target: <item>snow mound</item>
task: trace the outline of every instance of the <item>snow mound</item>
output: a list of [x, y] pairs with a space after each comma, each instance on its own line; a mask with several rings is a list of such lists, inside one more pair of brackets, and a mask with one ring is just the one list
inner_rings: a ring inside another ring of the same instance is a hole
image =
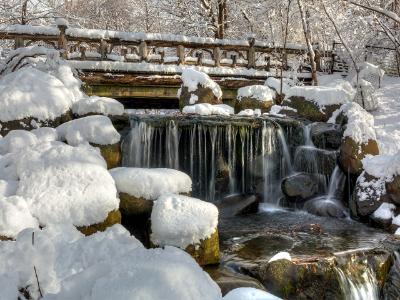
[[251, 98], [255, 99], [259, 101], [273, 101], [276, 95], [276, 92], [272, 89], [267, 86], [257, 85], [252, 85], [254, 86], [250, 86], [239, 88], [237, 98], [240, 102], [243, 98]]
[[367, 173], [377, 178], [381, 178], [386, 181], [392, 180], [394, 176], [400, 175], [400, 152], [396, 153], [398, 154], [392, 155], [379, 155], [373, 156], [368, 154], [362, 161], [364, 169]]
[[15, 242], [0, 242], [0, 285], [7, 287], [7, 296], [12, 295], [11, 299], [17, 299], [19, 289], [26, 288], [34, 300], [40, 299], [34, 268], [37, 272], [44, 300], [78, 299], [95, 300], [104, 300], [115, 299], [134, 300], [138, 299], [147, 300], [159, 299], [172, 300], [182, 299], [195, 300], [222, 300], [220, 289], [189, 255], [182, 250], [170, 247], [163, 249], [146, 249], [120, 225], [115, 225], [104, 232], [99, 232], [86, 238], [72, 226], [64, 225], [53, 225], [41, 230], [26, 229], [18, 235]]
[[253, 288], [238, 288], [231, 291], [224, 297], [223, 296], [223, 300], [283, 300], [265, 291]]
[[8, 181], [17, 181], [18, 177], [15, 162], [19, 159], [18, 154], [19, 153], [10, 153], [3, 156], [0, 155], [0, 179]]
[[331, 75], [323, 75], [318, 76], [318, 81], [320, 86], [338, 88], [340, 88], [346, 91], [351, 95], [351, 99], [355, 99], [354, 98], [356, 94], [356, 89], [353, 88], [352, 84], [348, 81], [342, 78], [343, 77], [339, 74], [335, 74]]
[[36, 145], [39, 142], [36, 136], [32, 133], [28, 131], [22, 130], [13, 130], [8, 133], [4, 138], [0, 139], [0, 154], [15, 153], [26, 149], [27, 147]]
[[285, 95], [288, 100], [291, 97], [302, 97], [318, 105], [321, 110], [326, 106], [331, 105], [341, 105], [352, 101], [352, 96], [349, 92], [342, 88], [338, 87], [309, 86], [296, 86], [289, 89]]
[[373, 213], [373, 217], [377, 219], [386, 220], [392, 220], [394, 217], [394, 212], [396, 208], [396, 206], [392, 204], [388, 203], [382, 203], [380, 207]]
[[218, 84], [211, 79], [206, 73], [200, 72], [190, 68], [185, 68], [182, 72], [181, 78], [183, 83], [183, 86], [188, 88], [188, 92], [193, 92], [197, 90], [199, 85], [203, 87], [203, 88], [207, 88], [211, 89], [213, 93], [217, 98], [221, 98], [222, 97], [222, 93], [221, 89]]
[[59, 79], [52, 75], [32, 67], [25, 67], [5, 76], [0, 79], [0, 93], [3, 97], [0, 97], [0, 121], [5, 122], [31, 117], [38, 119], [40, 121], [52, 120], [66, 113], [70, 108], [74, 100], [74, 95]]
[[285, 117], [287, 115], [281, 113], [282, 110], [290, 110], [294, 112], [297, 112], [297, 110], [288, 106], [273, 105], [270, 110], [269, 114], [281, 117]]
[[79, 115], [85, 115], [93, 113], [100, 114], [108, 116], [119, 115], [124, 115], [124, 107], [121, 103], [114, 99], [110, 98], [95, 96], [90, 96], [92, 97], [82, 99], [78, 101], [73, 104], [72, 109], [73, 113]]
[[110, 170], [111, 175], [115, 181], [118, 191], [121, 192], [126, 193], [137, 198], [142, 198], [150, 200], [155, 200], [163, 194], [170, 193], [174, 194], [189, 193], [192, 191], [192, 179], [186, 174], [177, 170], [161, 168], [157, 169], [131, 168], [122, 167]]
[[292, 259], [291, 260], [291, 255], [287, 252], [280, 252], [278, 253], [271, 258], [270, 258], [268, 262], [270, 263], [271, 262], [284, 259], [287, 260], [291, 261]]
[[[281, 80], [273, 77], [270, 77], [266, 80], [265, 85], [273, 89], [278, 93], [280, 93], [281, 87]], [[286, 94], [291, 87], [288, 83], [288, 81], [284, 79], [282, 85], [282, 93], [285, 94]]]
[[86, 226], [99, 223], [105, 220], [109, 212], [119, 208], [119, 202], [114, 181], [106, 168], [106, 164], [98, 150], [90, 146], [73, 147], [59, 142], [41, 144], [31, 148], [22, 154], [16, 163], [17, 172], [20, 179], [17, 195], [25, 197], [32, 215], [37, 218], [42, 226], [51, 223], [69, 222], [77, 226]]
[[39, 143], [43, 143], [48, 142], [58, 141], [59, 139], [57, 131], [55, 128], [47, 127], [42, 127], [40, 128], [34, 129], [30, 132], [33, 133], [37, 138]]
[[223, 104], [211, 105], [213, 104], [204, 103], [200, 103], [202, 104], [198, 104], [187, 106], [185, 106], [182, 111], [185, 114], [196, 114], [205, 116], [214, 115], [218, 115], [227, 116], [232, 115], [234, 114], [234, 110], [231, 106]]
[[250, 109], [246, 109], [241, 111], [236, 115], [241, 116], [261, 116], [262, 114], [261, 110], [259, 109], [254, 109], [256, 110]]
[[118, 143], [120, 140], [120, 135], [114, 127], [110, 119], [106, 116], [98, 115], [94, 115], [70, 121], [61, 125], [57, 127], [57, 132], [61, 140], [65, 140], [69, 145], [75, 146], [86, 142], [99, 145], [110, 145]]
[[214, 204], [186, 196], [167, 194], [160, 197], [155, 201], [151, 216], [151, 227], [152, 231], [151, 238], [152, 242], [157, 245], [163, 246], [167, 245], [174, 246], [184, 249], [191, 244], [197, 245], [202, 240], [209, 238], [216, 231], [218, 223], [218, 209]]
[[15, 195], [18, 188], [18, 181], [14, 180], [6, 180], [0, 179], [0, 199], [5, 197], [9, 197]]
[[19, 232], [26, 228], [38, 228], [39, 226], [38, 222], [31, 214], [28, 206], [26, 200], [20, 197], [16, 196], [11, 196], [13, 197], [0, 198], [0, 236], [11, 238], [16, 237]]
[[370, 114], [357, 103], [352, 102], [344, 105], [339, 109], [334, 112], [332, 116], [328, 121], [328, 123], [335, 123], [337, 117], [341, 114], [345, 115], [348, 120], [343, 136], [346, 137], [350, 137], [356, 142], [361, 143], [366, 143], [370, 140], [376, 140], [376, 135], [374, 127], [374, 117]]

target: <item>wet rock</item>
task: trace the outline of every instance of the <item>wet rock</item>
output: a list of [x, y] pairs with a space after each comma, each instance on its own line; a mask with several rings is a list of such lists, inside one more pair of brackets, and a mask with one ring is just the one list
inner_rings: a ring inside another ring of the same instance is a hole
[[69, 111], [64, 114], [52, 120], [39, 121], [38, 119], [30, 117], [19, 120], [15, 120], [6, 122], [0, 122], [0, 135], [5, 136], [9, 132], [13, 130], [23, 129], [24, 130], [31, 130], [40, 127], [50, 127], [54, 128], [62, 124], [72, 120], [72, 113], [73, 112]]
[[232, 195], [228, 196], [217, 202], [214, 204], [219, 208], [220, 216], [225, 217], [230, 217], [244, 214], [257, 213], [260, 200], [259, 196], [254, 195], [235, 194], [237, 195]]
[[325, 197], [321, 197], [307, 201], [304, 205], [303, 209], [312, 214], [319, 216], [339, 218], [345, 218], [346, 216], [345, 210], [340, 203], [339, 204], [336, 200], [332, 200], [328, 199], [324, 196]]
[[296, 149], [294, 163], [294, 167], [296, 171], [310, 173], [315, 174], [315, 173], [323, 175], [330, 176], [335, 168], [337, 161], [337, 151], [335, 151], [320, 149], [310, 146], [301, 146]]
[[387, 300], [396, 300], [400, 299], [400, 256], [396, 253], [396, 257], [385, 282], [383, 290], [384, 299]]
[[103, 222], [96, 224], [95, 224], [88, 226], [78, 227], [77, 229], [87, 236], [95, 233], [99, 231], [105, 231], [107, 228], [112, 226], [116, 224], [120, 224], [121, 222], [121, 214], [119, 210], [115, 210], [110, 212], [107, 217]]
[[318, 179], [315, 175], [311, 174], [303, 173], [298, 173], [285, 178], [283, 180], [281, 185], [282, 191], [285, 195], [287, 197], [292, 200], [297, 201], [303, 201], [309, 199], [318, 194], [319, 188]]
[[227, 269], [206, 268], [206, 270], [214, 281], [217, 283], [221, 290], [223, 296], [232, 290], [243, 287], [247, 287], [256, 288], [261, 290], [265, 290], [264, 286], [257, 280], [249, 276], [244, 275], [239, 273], [236, 273]]
[[317, 148], [336, 150], [340, 148], [342, 137], [342, 133], [341, 128], [339, 125], [328, 123], [320, 122], [316, 122], [311, 125], [311, 132], [310, 132], [312, 140], [314, 144]]
[[220, 259], [219, 246], [219, 238], [218, 229], [210, 237], [204, 240], [200, 241], [200, 244], [190, 245], [184, 250], [188, 253], [196, 260], [199, 265], [203, 266], [208, 265], [219, 264]]
[[[204, 87], [199, 84], [196, 90], [194, 91], [189, 91], [188, 87], [184, 86], [181, 87], [181, 93], [179, 99], [179, 106], [181, 110], [186, 106], [190, 105], [204, 103], [213, 104], [221, 104], [223, 103], [221, 99], [216, 96], [211, 88], [205, 87]], [[192, 100], [196, 98], [196, 101]]]
[[381, 190], [382, 187], [379, 186], [379, 180], [365, 172], [360, 175], [357, 181], [354, 191], [349, 203], [350, 209], [352, 216], [358, 218], [362, 218], [370, 215], [376, 210], [377, 210], [384, 200]]
[[355, 141], [350, 137], [345, 137], [342, 141], [340, 148], [339, 163], [344, 173], [347, 173], [355, 175], [360, 175], [363, 169], [362, 160], [367, 154], [374, 155], [379, 155], [379, 150], [377, 142], [374, 140], [369, 140], [367, 143], [361, 144]]
[[100, 145], [91, 143], [92, 146], [100, 148], [100, 152], [107, 164], [107, 169], [112, 169], [121, 166], [122, 156], [121, 145], [122, 144], [118, 143], [111, 145]]
[[295, 96], [283, 100], [282, 106], [287, 106], [297, 110], [297, 114], [298, 116], [309, 120], [313, 122], [327, 122], [330, 118], [332, 116], [333, 112], [340, 108], [340, 104], [330, 105], [326, 105], [324, 108], [320, 109], [319, 106], [312, 101], [308, 100], [303, 97]]

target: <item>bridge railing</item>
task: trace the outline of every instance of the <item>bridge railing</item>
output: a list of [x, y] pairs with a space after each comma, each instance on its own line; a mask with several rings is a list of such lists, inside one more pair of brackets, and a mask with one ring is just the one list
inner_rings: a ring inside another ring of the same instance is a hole
[[[180, 35], [139, 33], [103, 30], [74, 28], [69, 27], [65, 24], [56, 26], [8, 25], [0, 25], [0, 40], [15, 40], [15, 48], [37, 44], [45, 44], [60, 50], [65, 59], [88, 62], [93, 61], [124, 63], [148, 63], [162, 65], [190, 65], [217, 68], [223, 67], [232, 68], [239, 68], [269, 72], [273, 69], [279, 69], [290, 70], [291, 61], [299, 61], [307, 57], [307, 47], [296, 45], [288, 45], [284, 48], [278, 45], [273, 45], [250, 38], [246, 40], [222, 40], [209, 38], [189, 37]], [[317, 65], [322, 69], [324, 64], [328, 63], [332, 53], [319, 51], [317, 46]], [[298, 72], [308, 72], [307, 63], [297, 63], [295, 63]], [[91, 66], [88, 63], [79, 65], [82, 67]]]

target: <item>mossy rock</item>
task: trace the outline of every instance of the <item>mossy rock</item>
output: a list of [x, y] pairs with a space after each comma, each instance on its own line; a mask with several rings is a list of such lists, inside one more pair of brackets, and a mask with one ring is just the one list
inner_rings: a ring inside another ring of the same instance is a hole
[[107, 228], [112, 226], [116, 224], [120, 224], [121, 222], [121, 214], [119, 210], [114, 210], [109, 213], [107, 217], [103, 222], [96, 224], [95, 224], [88, 226], [77, 227], [78, 230], [87, 236], [88, 236], [100, 231], [105, 231]]
[[201, 243], [197, 245], [190, 245], [184, 250], [188, 253], [196, 260], [199, 265], [203, 266], [208, 265], [219, 264], [220, 260], [219, 243], [219, 235], [218, 229], [208, 238], [199, 242]]
[[272, 100], [268, 101], [261, 101], [257, 99], [249, 97], [244, 97], [236, 100], [235, 107], [235, 113], [238, 113], [243, 110], [247, 109], [251, 109], [255, 110], [256, 109], [260, 109], [262, 113], [266, 113], [269, 112], [274, 103]]
[[363, 166], [362, 161], [368, 154], [373, 155], [379, 155], [379, 148], [377, 142], [374, 140], [368, 140], [368, 142], [362, 144], [355, 141], [350, 137], [345, 137], [342, 141], [340, 148], [339, 161], [340, 166], [344, 173], [348, 173], [354, 175], [360, 175], [363, 170]]
[[191, 105], [190, 100], [192, 96], [193, 95], [197, 96], [197, 100], [195, 104], [206, 103], [214, 105], [217, 104], [223, 104], [222, 99], [219, 98], [215, 96], [212, 90], [213, 89], [202, 87], [199, 83], [196, 90], [189, 93], [189, 89], [185, 86], [181, 86], [181, 94], [179, 100], [179, 107], [181, 111], [185, 106]]
[[31, 130], [37, 128], [38, 126], [43, 127], [50, 127], [54, 128], [62, 124], [72, 120], [72, 112], [69, 110], [64, 114], [58, 117], [53, 120], [39, 121], [38, 119], [31, 117], [24, 118], [19, 120], [16, 120], [5, 122], [0, 121], [0, 135], [5, 136], [9, 132], [13, 130]]
[[107, 169], [112, 169], [121, 166], [122, 156], [121, 146], [120, 142], [115, 144], [109, 145], [105, 145], [91, 144], [92, 146], [97, 147], [100, 149], [101, 154], [105, 160], [107, 164]]
[[297, 114], [288, 110], [284, 111], [292, 115], [296, 114], [298, 116], [309, 120], [313, 122], [327, 122], [330, 118], [332, 116], [333, 112], [340, 108], [340, 104], [330, 105], [326, 105], [325, 107], [321, 108], [315, 103], [302, 97], [293, 96], [283, 101], [282, 106], [287, 106], [297, 110]]
[[121, 213], [125, 216], [131, 217], [132, 216], [142, 216], [147, 218], [150, 217], [152, 211], [153, 205], [153, 201], [142, 198], [138, 198], [130, 195], [126, 193], [119, 193], [120, 203], [120, 207]]

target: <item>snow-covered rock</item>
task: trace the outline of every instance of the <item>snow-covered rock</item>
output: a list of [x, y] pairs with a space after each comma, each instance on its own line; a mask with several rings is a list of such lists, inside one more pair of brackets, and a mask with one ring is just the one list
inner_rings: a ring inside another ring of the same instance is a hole
[[276, 92], [272, 89], [267, 86], [257, 85], [242, 87], [238, 91], [235, 109], [238, 113], [239, 112], [246, 109], [259, 109], [264, 113], [268, 111], [274, 103], [274, 99], [276, 98]]
[[0, 199], [5, 197], [9, 197], [15, 195], [18, 188], [18, 184], [20, 183], [16, 180], [6, 180], [0, 179]]
[[[274, 90], [279, 94], [280, 94], [281, 88], [281, 80], [273, 77], [269, 77], [264, 84]], [[282, 94], [285, 95], [291, 87], [288, 83], [288, 80], [284, 79], [282, 83]]]
[[259, 109], [243, 109], [245, 110], [242, 110], [236, 115], [241, 116], [250, 116], [248, 117], [255, 116], [261, 116], [262, 114], [261, 110]]
[[265, 291], [253, 288], [238, 288], [231, 291], [226, 295], [223, 298], [223, 300], [282, 300], [282, 299], [271, 294]]
[[24, 197], [32, 214], [38, 219], [41, 225], [66, 222], [79, 226], [87, 226], [103, 222], [111, 211], [118, 209], [119, 202], [114, 180], [105, 168], [106, 164], [99, 151], [89, 145], [74, 147], [58, 142], [39, 144], [38, 146], [28, 149], [22, 153], [16, 162], [17, 173], [20, 180], [17, 195]]
[[95, 96], [90, 96], [92, 97], [82, 99], [78, 101], [73, 104], [72, 109], [73, 113], [81, 116], [91, 114], [100, 114], [108, 116], [123, 115], [124, 111], [124, 107], [121, 103], [114, 99], [110, 98]]
[[120, 134], [116, 130], [113, 125], [111, 121], [108, 117], [99, 115], [94, 115], [70, 121], [61, 125], [57, 127], [57, 132], [61, 140], [65, 140], [69, 144], [75, 146], [84, 143], [89, 143], [99, 145], [112, 145], [118, 143], [120, 140]]
[[199, 103], [201, 104], [197, 104], [186, 106], [182, 109], [182, 113], [187, 114], [196, 114], [204, 116], [215, 115], [227, 116], [232, 115], [234, 114], [234, 110], [231, 106], [223, 104], [216, 104], [214, 105], [206, 103]]
[[28, 131], [22, 130], [13, 130], [7, 134], [4, 138], [0, 139], [0, 154], [15, 153], [26, 149], [27, 147], [36, 145], [39, 141], [36, 135]]
[[219, 252], [217, 227], [218, 223], [218, 209], [214, 204], [197, 199], [185, 196], [170, 194], [160, 196], [154, 205], [151, 215], [151, 241], [155, 244], [161, 246], [169, 245], [185, 249], [194, 256], [201, 265], [219, 263]]
[[361, 79], [358, 86], [357, 93], [355, 97], [354, 101], [364, 108], [365, 110], [369, 111], [373, 111], [377, 109], [378, 107], [379, 100], [376, 95], [376, 90], [371, 83], [365, 80]]
[[292, 261], [291, 256], [288, 252], [280, 252], [278, 253], [269, 259], [268, 263], [275, 261], [283, 259], [287, 260]]
[[39, 143], [50, 142], [59, 140], [59, 137], [56, 129], [55, 128], [47, 127], [39, 127], [41, 128], [34, 129], [30, 132], [33, 133], [37, 138]]

